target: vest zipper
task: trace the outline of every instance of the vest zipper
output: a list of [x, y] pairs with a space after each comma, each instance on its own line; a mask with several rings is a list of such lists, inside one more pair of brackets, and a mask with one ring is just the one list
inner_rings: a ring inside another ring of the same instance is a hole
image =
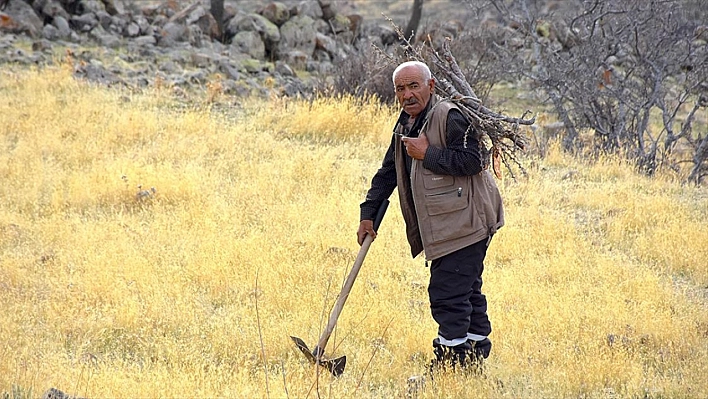
[[462, 191], [463, 191], [462, 187], [458, 187], [458, 188], [438, 193], [429, 194], [425, 194], [425, 197], [429, 198], [432, 197], [440, 196], [449, 194], [457, 192], [457, 196], [460, 197], [462, 196]]

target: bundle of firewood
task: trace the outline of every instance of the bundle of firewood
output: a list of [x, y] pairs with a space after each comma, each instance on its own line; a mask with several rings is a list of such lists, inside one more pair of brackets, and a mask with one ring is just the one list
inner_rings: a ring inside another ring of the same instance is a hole
[[[450, 49], [450, 38], [446, 38], [442, 47], [442, 55], [432, 50], [432, 61], [440, 72], [437, 76], [433, 76], [436, 81], [436, 89], [439, 95], [456, 103], [479, 135], [480, 149], [483, 162], [483, 167], [488, 168], [490, 164], [496, 176], [501, 179], [501, 163], [505, 165], [513, 177], [512, 162], [523, 172], [524, 168], [517, 155], [520, 150], [524, 150], [526, 146], [526, 138], [519, 128], [520, 125], [531, 125], [535, 123], [535, 116], [528, 119], [530, 111], [526, 111], [521, 117], [511, 117], [493, 111], [484, 106], [466, 79]], [[420, 51], [412, 46], [406, 41], [406, 53], [411, 58], [422, 62], [426, 62]]]

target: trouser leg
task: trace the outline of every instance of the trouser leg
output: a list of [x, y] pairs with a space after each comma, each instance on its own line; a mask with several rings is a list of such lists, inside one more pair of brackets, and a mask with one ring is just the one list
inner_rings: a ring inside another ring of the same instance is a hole
[[431, 267], [431, 276], [429, 288], [432, 315], [438, 326], [438, 337], [433, 343], [435, 358], [444, 353], [451, 353], [453, 358], [458, 354], [463, 352], [473, 359], [482, 359], [488, 357], [492, 342], [487, 337], [491, 331], [491, 325], [488, 319], [486, 297], [481, 293], [483, 264], [488, 242], [486, 239], [433, 261]]
[[487, 248], [486, 239], [432, 261], [430, 283], [428, 287], [432, 316], [438, 325], [438, 333], [444, 344], [448, 341], [464, 338], [462, 342], [466, 340], [469, 334], [485, 337], [491, 333], [491, 325], [488, 318], [486, 297], [481, 293], [482, 281], [483, 263]]
[[473, 351], [476, 357], [481, 358], [488, 358], [491, 348], [491, 342], [488, 337], [491, 331], [491, 325], [487, 315], [487, 304], [486, 297], [481, 293], [482, 281], [481, 275], [474, 283], [472, 289], [472, 293], [470, 296], [470, 302], [472, 307], [472, 311], [470, 315], [470, 322], [467, 336], [468, 340], [473, 346]]

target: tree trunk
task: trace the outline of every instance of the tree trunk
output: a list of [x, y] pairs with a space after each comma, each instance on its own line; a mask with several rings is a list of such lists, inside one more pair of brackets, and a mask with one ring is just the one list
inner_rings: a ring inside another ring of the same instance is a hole
[[325, 21], [329, 21], [330, 20], [336, 16], [336, 13], [332, 6], [332, 4], [331, 0], [318, 0], [318, 3], [323, 13], [323, 17], [322, 17]]
[[687, 180], [696, 184], [701, 184], [708, 170], [708, 134], [705, 137], [701, 139], [699, 144], [694, 153], [693, 157], [693, 161], [694, 165]]
[[212, 15], [215, 19], [217, 23], [218, 29], [218, 40], [222, 42], [224, 41], [223, 17], [224, 15], [224, 0], [211, 0], [211, 7], [210, 11]]
[[417, 32], [422, 15], [422, 12], [424, 0], [414, 0], [413, 4], [413, 8], [412, 12], [411, 17], [405, 29], [404, 34], [404, 38], [409, 40], [412, 45], [415, 41], [415, 36]]

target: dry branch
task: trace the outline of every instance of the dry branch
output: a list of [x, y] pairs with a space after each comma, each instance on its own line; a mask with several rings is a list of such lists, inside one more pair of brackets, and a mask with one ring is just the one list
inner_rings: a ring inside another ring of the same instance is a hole
[[[457, 104], [473, 127], [477, 131], [484, 168], [491, 165], [496, 177], [501, 178], [500, 162], [503, 162], [512, 175], [511, 162], [517, 165], [523, 173], [524, 169], [517, 156], [518, 152], [526, 148], [527, 141], [525, 135], [519, 130], [519, 125], [531, 125], [535, 123], [535, 117], [527, 119], [529, 111], [527, 111], [519, 118], [507, 116], [493, 111], [483, 105], [466, 79], [450, 49], [451, 38], [447, 38], [443, 43], [442, 56], [433, 50], [433, 62], [439, 71], [439, 76], [435, 76], [437, 88], [440, 96]], [[485, 135], [491, 145], [487, 146], [485, 142]]]
[[[436, 90], [440, 97], [451, 101], [458, 105], [477, 133], [484, 169], [491, 165], [496, 177], [501, 178], [500, 164], [503, 162], [512, 176], [514, 176], [511, 166], [512, 162], [525, 174], [525, 170], [517, 155], [526, 148], [527, 138], [519, 129], [520, 125], [533, 125], [535, 121], [535, 116], [529, 119], [530, 111], [526, 111], [521, 117], [513, 117], [495, 112], [484, 106], [466, 79], [455, 58], [450, 51], [450, 43], [452, 39], [448, 37], [443, 41], [442, 56], [431, 47], [427, 47], [432, 54], [432, 62], [439, 72], [438, 76], [432, 75], [436, 82]], [[394, 26], [399, 33], [399, 37], [408, 57], [416, 61], [427, 62], [421, 50], [415, 47], [403, 36], [399, 28]]]

